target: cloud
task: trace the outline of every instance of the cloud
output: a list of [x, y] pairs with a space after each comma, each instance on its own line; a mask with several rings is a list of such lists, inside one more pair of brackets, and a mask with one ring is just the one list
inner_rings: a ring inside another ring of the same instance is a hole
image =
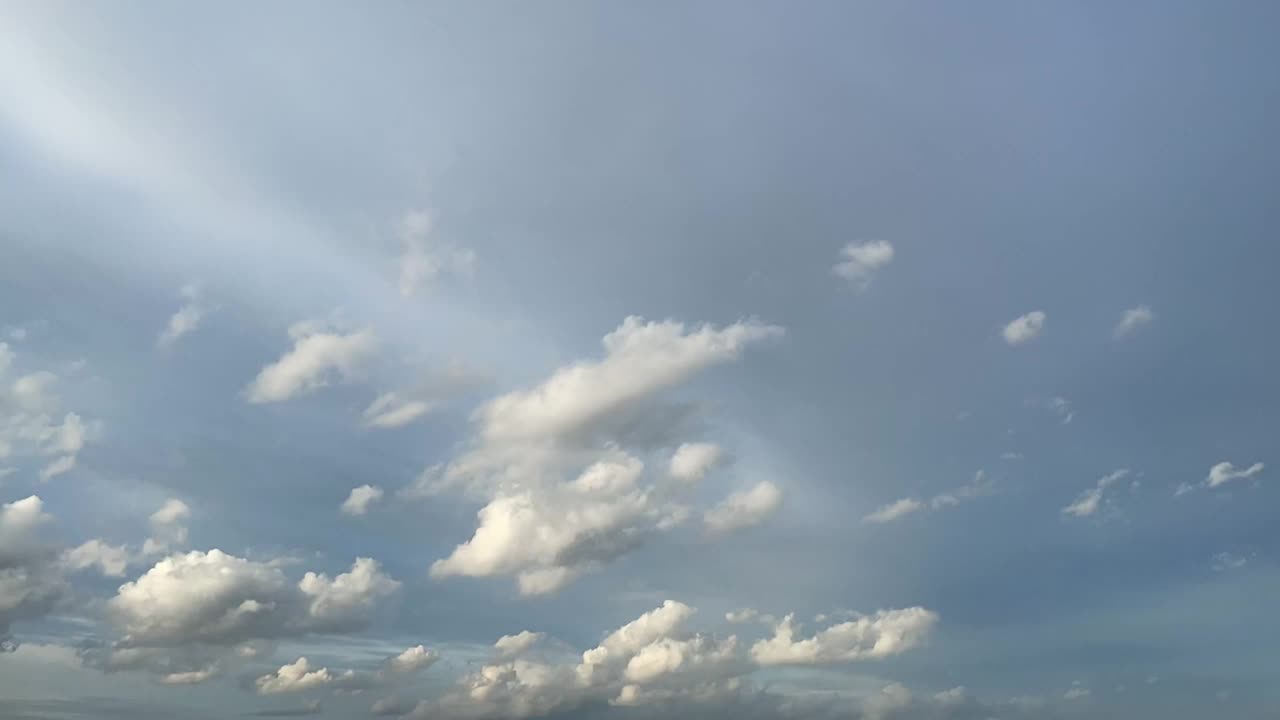
[[[60, 399], [54, 389], [58, 383], [58, 376], [48, 371], [38, 371], [20, 376], [8, 384], [0, 383], [0, 459], [11, 457], [53, 457], [38, 473], [42, 482], [71, 471], [76, 466], [78, 453], [101, 431], [101, 422], [86, 422], [77, 412], [62, 412]], [[0, 343], [0, 380], [14, 361], [15, 355], [6, 344]]]
[[797, 640], [795, 634], [794, 615], [788, 615], [776, 626], [773, 637], [758, 641], [751, 649], [751, 656], [762, 666], [783, 665], [810, 665], [840, 663], [888, 657], [910, 650], [923, 642], [938, 622], [938, 614], [920, 607], [913, 607], [899, 610], [882, 611], [829, 627], [808, 638]]
[[1075, 415], [1070, 401], [1060, 396], [1051, 398], [1045, 403], [1045, 407], [1054, 413], [1058, 416], [1063, 425], [1071, 423]]
[[166, 327], [162, 330], [157, 339], [157, 346], [162, 349], [169, 349], [182, 337], [196, 330], [208, 313], [212, 312], [215, 308], [202, 301], [202, 292], [198, 285], [190, 283], [181, 288], [180, 295], [186, 302], [170, 317]]
[[200, 670], [170, 673], [160, 677], [159, 680], [162, 684], [171, 685], [188, 685], [201, 684], [219, 675], [216, 666]]
[[1047, 320], [1047, 315], [1042, 311], [1036, 310], [1020, 316], [1007, 324], [1002, 331], [1002, 336], [1007, 344], [1016, 346], [1027, 342], [1040, 335]]
[[387, 667], [393, 673], [408, 674], [425, 670], [439, 660], [439, 654], [420, 645], [409, 648], [387, 661]]
[[382, 489], [377, 487], [366, 484], [352, 489], [349, 496], [342, 504], [340, 509], [344, 513], [355, 516], [365, 515], [370, 505], [382, 499], [384, 493]]
[[132, 557], [126, 546], [112, 546], [99, 539], [92, 539], [74, 548], [64, 551], [61, 562], [70, 570], [82, 570], [97, 567], [105, 577], [123, 577]]
[[366, 409], [363, 414], [365, 426], [387, 429], [402, 427], [411, 423], [425, 415], [432, 409], [432, 405], [427, 401], [406, 398], [395, 392], [388, 392], [377, 397]]
[[1225, 461], [1216, 464], [1211, 468], [1205, 481], [1206, 487], [1215, 488], [1237, 479], [1246, 479], [1256, 476], [1264, 470], [1264, 464], [1260, 462], [1255, 463], [1246, 469], [1237, 471], [1232, 463]]
[[52, 519], [44, 510], [44, 503], [37, 495], [0, 505], [0, 650], [12, 647], [13, 643], [8, 634], [14, 622], [35, 619], [47, 613], [63, 595], [66, 586], [60, 575], [56, 556], [39, 540], [38, 531]]
[[[573, 363], [554, 371], [548, 379], [530, 389], [508, 392], [486, 403], [472, 415], [477, 432], [469, 448], [446, 465], [430, 467], [402, 496], [419, 497], [461, 487], [484, 499], [473, 536], [431, 566], [434, 578], [514, 576], [522, 595], [553, 593], [584, 573], [634, 550], [653, 536], [680, 527], [693, 512], [680, 498], [692, 488], [687, 479], [708, 471], [718, 458], [707, 447], [687, 446], [672, 472], [669, 459], [647, 464], [643, 459], [675, 444], [670, 406], [658, 404], [657, 395], [708, 367], [732, 361], [749, 345], [779, 336], [783, 330], [748, 320], [721, 328], [706, 325], [690, 328], [676, 321], [650, 322], [631, 316], [604, 338], [605, 358]], [[735, 500], [734, 505], [711, 517], [747, 522], [767, 514], [781, 492], [767, 484]]]
[[1139, 328], [1153, 322], [1155, 315], [1147, 305], [1140, 305], [1124, 311], [1119, 321], [1113, 330], [1113, 338], [1118, 340], [1127, 336]]
[[477, 412], [485, 438], [513, 440], [546, 438], [571, 433], [610, 414], [617, 413], [657, 391], [679, 384], [700, 370], [736, 359], [745, 347], [783, 335], [781, 328], [752, 321], [740, 322], [718, 329], [708, 324], [692, 329], [677, 321], [648, 322], [633, 315], [602, 339], [606, 354], [604, 360], [580, 362], [557, 370], [547, 381], [529, 390], [512, 392], [490, 401]]
[[190, 508], [181, 500], [171, 497], [156, 511], [150, 515], [151, 536], [146, 539], [143, 546], [143, 555], [154, 555], [163, 553], [174, 547], [179, 547], [187, 543], [188, 531], [184, 523], [191, 515]]
[[264, 367], [245, 391], [250, 403], [264, 403], [279, 402], [308, 393], [325, 386], [336, 380], [347, 382], [356, 378], [364, 364], [374, 353], [377, 343], [373, 332], [367, 329], [347, 334], [325, 330], [316, 323], [298, 323], [290, 328], [289, 335], [294, 341], [294, 347], [275, 362]]
[[411, 211], [405, 215], [401, 223], [400, 232], [402, 251], [399, 262], [399, 288], [402, 296], [411, 297], [424, 286], [444, 273], [468, 278], [473, 275], [476, 262], [476, 253], [472, 250], [432, 241], [434, 219], [425, 211]]
[[712, 443], [683, 443], [676, 450], [671, 459], [669, 466], [669, 473], [673, 478], [686, 482], [696, 482], [701, 480], [712, 470], [726, 460], [726, 455], [721, 447]]
[[899, 519], [907, 515], [926, 510], [936, 511], [955, 506], [973, 499], [990, 494], [994, 491], [994, 485], [983, 470], [978, 470], [970, 483], [935, 496], [926, 503], [914, 498], [904, 498], [880, 507], [863, 518], [865, 522], [884, 524]]
[[1228, 552], [1221, 552], [1214, 555], [1211, 566], [1214, 571], [1220, 572], [1234, 570], [1242, 568], [1246, 566], [1248, 562], [1248, 558]]
[[504, 635], [495, 642], [494, 647], [501, 657], [508, 658], [522, 655], [545, 637], [545, 633], [536, 633], [525, 630], [515, 635]]
[[924, 509], [925, 505], [917, 499], [911, 498], [904, 498], [878, 508], [864, 517], [864, 521], [875, 523], [887, 523], [907, 515]]
[[333, 676], [326, 667], [312, 670], [306, 657], [300, 657], [293, 663], [284, 665], [274, 673], [261, 676], [255, 682], [256, 691], [263, 695], [301, 692], [326, 685], [333, 681]]
[[704, 522], [711, 532], [724, 533], [759, 525], [780, 507], [783, 497], [782, 491], [772, 482], [762, 481], [746, 491], [732, 493], [719, 504], [707, 511], [704, 516]]
[[1085, 517], [1093, 515], [1099, 508], [1103, 502], [1106, 490], [1115, 483], [1130, 474], [1128, 469], [1119, 469], [1099, 479], [1094, 487], [1085, 490], [1070, 504], [1062, 509], [1062, 514], [1078, 517]]
[[206, 552], [197, 551], [165, 557], [135, 581], [124, 583], [106, 605], [111, 619], [123, 631], [120, 648], [171, 648], [189, 645], [232, 646], [249, 641], [303, 636], [315, 632], [343, 632], [365, 625], [375, 602], [395, 591], [400, 584], [383, 574], [375, 561], [359, 557], [348, 572], [333, 578], [309, 571], [298, 583], [291, 583], [277, 566], [236, 557], [216, 549]]
[[840, 250], [840, 260], [833, 268], [834, 274], [847, 280], [860, 290], [867, 287], [878, 270], [890, 263], [894, 256], [894, 247], [888, 241], [873, 241], [860, 244], [850, 242]]

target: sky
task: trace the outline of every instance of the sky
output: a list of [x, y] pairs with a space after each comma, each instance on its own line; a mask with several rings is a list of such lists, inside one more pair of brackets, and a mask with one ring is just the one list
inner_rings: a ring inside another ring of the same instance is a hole
[[632, 719], [675, 717], [811, 720], [1266, 719], [1280, 713], [1280, 536], [1275, 468], [1280, 386], [1276, 373], [1280, 84], [1272, 2], [1076, 2], [308, 3], [218, 4], [0, 2], [0, 717], [10, 719], [321, 717]]

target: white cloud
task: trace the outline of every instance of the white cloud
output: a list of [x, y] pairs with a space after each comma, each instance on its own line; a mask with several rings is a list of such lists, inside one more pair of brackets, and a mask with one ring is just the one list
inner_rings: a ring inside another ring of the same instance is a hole
[[99, 539], [92, 539], [74, 548], [64, 551], [62, 558], [63, 565], [72, 570], [82, 570], [97, 567], [105, 577], [123, 577], [132, 557], [125, 546], [112, 546]]
[[420, 645], [409, 648], [387, 661], [387, 668], [394, 673], [408, 674], [425, 670], [439, 660], [439, 654]]
[[340, 508], [343, 513], [355, 516], [361, 516], [366, 514], [370, 505], [382, 499], [384, 493], [381, 488], [367, 484], [352, 489], [348, 497], [343, 503]]
[[227, 647], [247, 641], [300, 636], [314, 632], [341, 632], [364, 625], [375, 602], [396, 590], [400, 584], [382, 574], [376, 562], [365, 558], [357, 559], [351, 570], [332, 579], [322, 574], [308, 573], [296, 584], [291, 583], [277, 566], [236, 557], [216, 549], [206, 552], [195, 551], [163, 558], [137, 580], [123, 584], [107, 605], [111, 618], [123, 630], [122, 647], [173, 647], [202, 644]]
[[867, 287], [878, 270], [890, 263], [894, 256], [894, 247], [888, 241], [872, 241], [860, 244], [850, 242], [840, 250], [840, 261], [832, 268], [835, 274], [849, 281], [860, 290]]
[[760, 665], [809, 665], [839, 663], [886, 657], [910, 650], [924, 641], [938, 621], [938, 614], [920, 607], [883, 611], [829, 627], [808, 638], [797, 640], [795, 636], [794, 615], [788, 615], [776, 626], [773, 638], [758, 641], [751, 649], [752, 656]]
[[924, 509], [925, 505], [917, 499], [911, 498], [904, 498], [878, 508], [864, 517], [864, 521], [875, 523], [887, 523], [907, 515]]
[[200, 670], [177, 672], [162, 675], [159, 679], [162, 684], [171, 685], [188, 685], [201, 684], [219, 675], [216, 666]]
[[1087, 687], [1083, 687], [1078, 680], [1073, 686], [1064, 693], [1063, 698], [1069, 701], [1081, 700], [1089, 698], [1092, 694], [1091, 690]]
[[1264, 468], [1264, 464], [1260, 462], [1255, 463], [1246, 469], [1237, 471], [1232, 463], [1224, 461], [1216, 464], [1211, 468], [1205, 482], [1208, 488], [1215, 488], [1234, 480], [1251, 478], [1262, 472]]
[[154, 555], [166, 552], [171, 548], [183, 546], [187, 541], [188, 531], [184, 523], [191, 515], [190, 508], [181, 500], [171, 497], [156, 511], [150, 515], [151, 536], [145, 540], [142, 551], [144, 555]]
[[388, 392], [377, 397], [366, 409], [363, 414], [365, 424], [370, 427], [389, 429], [402, 427], [411, 423], [425, 415], [432, 409], [432, 405], [424, 400], [406, 398], [395, 392]]
[[284, 665], [274, 673], [259, 677], [255, 682], [257, 692], [264, 695], [299, 692], [317, 688], [332, 682], [335, 677], [325, 668], [312, 669], [306, 657], [300, 657], [293, 663]]
[[1155, 316], [1151, 309], [1145, 305], [1140, 305], [1124, 311], [1120, 320], [1113, 330], [1113, 338], [1118, 339], [1124, 338], [1140, 327], [1151, 323]]
[[[59, 378], [49, 371], [39, 371], [20, 376], [7, 385], [0, 384], [0, 459], [12, 456], [36, 457], [54, 456], [38, 473], [42, 482], [68, 472], [76, 466], [78, 454], [92, 438], [100, 433], [101, 422], [87, 422], [76, 412], [61, 412], [60, 399], [54, 390]], [[14, 361], [14, 355], [5, 344], [0, 344], [0, 378]]]
[[780, 507], [783, 497], [782, 491], [772, 482], [762, 481], [746, 491], [733, 493], [720, 503], [706, 512], [704, 516], [704, 521], [710, 532], [723, 533], [754, 526], [760, 524]]
[[[706, 368], [734, 360], [746, 346], [780, 335], [782, 329], [747, 321], [721, 328], [706, 326], [691, 328], [674, 321], [652, 322], [631, 316], [604, 338], [605, 358], [563, 366], [533, 389], [509, 392], [484, 404], [472, 417], [478, 429], [470, 448], [446, 465], [429, 468], [415, 484], [401, 493], [412, 498], [461, 486], [485, 500], [472, 538], [432, 565], [433, 578], [515, 576], [522, 595], [552, 593], [583, 574], [640, 546], [649, 538], [682, 525], [694, 512], [679, 501], [693, 483], [673, 477], [670, 462], [645, 463], [641, 458], [673, 444], [673, 422], [655, 396]], [[708, 470], [716, 453], [688, 445], [675, 465], [675, 474], [689, 477]], [[764, 515], [777, 488], [757, 489], [741, 510]]]
[[1048, 316], [1042, 311], [1036, 310], [1020, 316], [1007, 324], [1002, 331], [1003, 339], [1010, 345], [1018, 345], [1029, 341], [1041, 334]]
[[347, 382], [356, 378], [364, 365], [373, 354], [377, 345], [373, 332], [367, 329], [347, 334], [327, 330], [314, 323], [298, 323], [290, 328], [289, 334], [295, 346], [275, 362], [264, 367], [246, 390], [248, 400], [252, 403], [267, 403], [284, 401], [328, 385], [336, 379]]
[[713, 469], [725, 461], [726, 455], [721, 447], [712, 443], [683, 443], [677, 448], [670, 461], [669, 468], [669, 473], [673, 478], [686, 482], [696, 482], [701, 480]]
[[171, 348], [181, 337], [196, 330], [207, 314], [215, 308], [202, 301], [202, 293], [198, 285], [190, 283], [181, 288], [180, 296], [186, 301], [170, 318], [166, 326], [157, 337], [157, 346], [163, 349]]
[[1094, 487], [1085, 490], [1070, 504], [1062, 509], [1063, 514], [1079, 517], [1085, 517], [1093, 515], [1100, 507], [1104, 499], [1107, 488], [1130, 474], [1128, 469], [1119, 469], [1099, 479]]
[[434, 223], [429, 213], [422, 211], [410, 211], [402, 220], [400, 230], [402, 252], [399, 262], [399, 286], [402, 296], [409, 297], [441, 275], [446, 273], [469, 278], [474, 272], [477, 257], [473, 250], [431, 241]]
[[545, 634], [532, 632], [526, 630], [514, 635], [504, 635], [495, 642], [494, 647], [501, 657], [508, 658], [523, 654], [544, 638]]
[[513, 440], [546, 438], [572, 433], [608, 414], [615, 413], [653, 393], [684, 381], [700, 370], [736, 359], [746, 346], [783, 335], [782, 328], [752, 321], [740, 322], [720, 329], [707, 325], [691, 329], [676, 321], [649, 322], [633, 315], [604, 337], [605, 359], [581, 362], [557, 370], [547, 381], [530, 390], [512, 392], [490, 401], [477, 412], [485, 438]]

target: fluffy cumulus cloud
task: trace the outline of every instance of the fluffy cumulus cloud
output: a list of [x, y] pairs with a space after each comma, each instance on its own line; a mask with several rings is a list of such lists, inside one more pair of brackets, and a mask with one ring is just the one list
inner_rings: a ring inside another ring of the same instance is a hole
[[40, 529], [52, 519], [44, 510], [43, 501], [35, 495], [0, 505], [0, 649], [12, 648], [14, 644], [9, 635], [12, 625], [18, 621], [35, 619], [47, 613], [65, 592], [65, 584], [60, 575], [56, 555], [39, 537]]
[[312, 668], [306, 657], [300, 657], [294, 662], [280, 667], [276, 672], [256, 678], [255, 685], [257, 692], [264, 695], [300, 692], [320, 687], [331, 683], [334, 677], [327, 668]]
[[60, 378], [52, 372], [40, 370], [9, 379], [9, 372], [16, 363], [16, 354], [4, 343], [0, 343], [0, 460], [30, 458], [41, 460], [40, 478], [43, 482], [76, 468], [79, 452], [101, 432], [101, 423], [88, 421], [75, 412], [64, 411], [56, 389]]
[[833, 272], [860, 289], [866, 288], [876, 273], [893, 260], [895, 251], [891, 243], [882, 240], [862, 243], [849, 243], [841, 249], [839, 262], [833, 267]]
[[[556, 663], [506, 655], [460, 678], [453, 690], [440, 699], [421, 703], [411, 717], [466, 717], [525, 718], [566, 711], [585, 705], [635, 707], [650, 706], [669, 708], [673, 702], [711, 707], [730, 702], [749, 687], [752, 674], [761, 668], [774, 665], [807, 665], [874, 660], [905, 652], [919, 645], [937, 620], [934, 614], [919, 608], [881, 612], [829, 628], [814, 638], [796, 641], [790, 637], [790, 616], [771, 638], [762, 638], [750, 647], [736, 636], [718, 637], [688, 628], [696, 609], [677, 601], [669, 600], [605, 636], [598, 645], [583, 652], [579, 658]], [[754, 702], [767, 702], [761, 695]]]
[[1002, 331], [1003, 338], [1008, 345], [1019, 345], [1034, 339], [1042, 333], [1047, 320], [1047, 315], [1042, 311], [1036, 310], [1020, 316], [1007, 324]]
[[297, 323], [288, 330], [295, 346], [276, 361], [264, 367], [246, 389], [246, 396], [250, 403], [268, 403], [284, 401], [313, 391], [337, 381], [350, 381], [360, 376], [365, 364], [374, 354], [377, 344], [374, 333], [367, 329], [348, 333], [344, 333], [314, 322]]
[[503, 657], [514, 657], [523, 654], [544, 638], [544, 633], [537, 633], [526, 630], [514, 635], [504, 635], [493, 644], [496, 651]]
[[118, 666], [160, 666], [170, 672], [206, 669], [210, 658], [238, 654], [252, 657], [260, 643], [317, 633], [347, 632], [366, 625], [377, 602], [398, 590], [399, 583], [382, 573], [376, 561], [359, 558], [348, 572], [333, 577], [309, 571], [299, 582], [291, 582], [280, 568], [272, 564], [243, 559], [215, 549], [173, 555], [163, 559], [136, 580], [123, 584], [107, 604], [108, 615], [121, 633], [109, 663]]
[[377, 487], [366, 484], [352, 489], [348, 497], [343, 503], [340, 508], [343, 513], [355, 516], [365, 515], [371, 505], [381, 500], [384, 494], [382, 489]]
[[676, 450], [669, 463], [669, 473], [673, 478], [686, 482], [694, 482], [702, 480], [711, 470], [725, 462], [726, 454], [720, 446], [712, 443], [700, 442], [696, 443], [683, 443]]
[[775, 627], [773, 637], [761, 640], [751, 647], [751, 656], [762, 665], [811, 665], [848, 662], [886, 657], [904, 652], [920, 645], [928, 636], [938, 621], [938, 614], [920, 607], [882, 611], [828, 627], [810, 637], [797, 639], [794, 615], [788, 615]]
[[1076, 517], [1087, 517], [1096, 513], [1105, 501], [1108, 489], [1130, 474], [1129, 469], [1118, 469], [1100, 478], [1093, 487], [1086, 489], [1071, 503], [1062, 509], [1063, 514]]
[[733, 493], [705, 513], [704, 522], [711, 532], [724, 533], [759, 525], [780, 507], [783, 497], [782, 491], [772, 482], [762, 481], [747, 490]]
[[[707, 325], [692, 328], [674, 321], [650, 322], [631, 316], [603, 339], [605, 357], [564, 366], [533, 388], [506, 393], [484, 404], [474, 415], [476, 434], [472, 447], [446, 465], [429, 469], [409, 493], [413, 495], [462, 487], [485, 498], [473, 537], [432, 565], [432, 576], [514, 576], [523, 595], [553, 593], [581, 574], [634, 549], [653, 536], [680, 527], [693, 512], [684, 499], [696, 479], [705, 475], [722, 459], [721, 450], [708, 444], [678, 443], [670, 438], [670, 407], [660, 403], [659, 394], [711, 366], [733, 361], [749, 346], [782, 335], [782, 329], [749, 320], [719, 328]], [[777, 506], [781, 491], [766, 484], [732, 500], [716, 518], [726, 527], [758, 522]]]
[[62, 558], [63, 564], [72, 570], [81, 570], [95, 568], [108, 577], [123, 577], [131, 560], [131, 554], [126, 546], [112, 546], [99, 539], [93, 539], [64, 552]]
[[1121, 318], [1113, 330], [1113, 337], [1118, 340], [1128, 336], [1140, 328], [1151, 323], [1155, 317], [1153, 311], [1147, 305], [1140, 305], [1133, 308], [1128, 309], [1123, 312]]
[[476, 255], [473, 250], [444, 243], [434, 239], [434, 220], [427, 211], [415, 210], [406, 214], [400, 224], [400, 235], [402, 250], [399, 261], [399, 286], [402, 296], [410, 297], [442, 275], [469, 277], [473, 274], [476, 263]]
[[388, 660], [387, 667], [392, 672], [402, 674], [408, 674], [425, 670], [439, 660], [439, 654], [432, 650], [425, 648], [422, 644], [409, 648]]

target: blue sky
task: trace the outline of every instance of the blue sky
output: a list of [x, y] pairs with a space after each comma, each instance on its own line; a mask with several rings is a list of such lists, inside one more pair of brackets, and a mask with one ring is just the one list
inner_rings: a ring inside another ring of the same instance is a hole
[[1274, 324], [1278, 84], [1272, 36], [1278, 9], [1265, 3], [549, 3], [276, 3], [262, 8], [12, 2], [0, 5], [0, 630], [0, 716], [19, 718], [322, 716], [641, 718], [663, 716], [899, 719], [1272, 717], [1280, 707], [1275, 432], [1280, 416]]

